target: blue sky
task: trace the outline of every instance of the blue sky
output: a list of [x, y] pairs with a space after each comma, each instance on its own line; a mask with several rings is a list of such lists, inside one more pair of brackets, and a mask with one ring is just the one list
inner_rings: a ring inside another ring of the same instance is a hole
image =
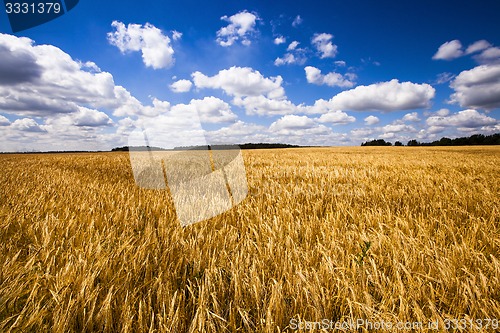
[[500, 132], [500, 23], [497, 17], [500, 7], [499, 1], [456, 2], [448, 1], [309, 1], [305, 2], [223, 1], [202, 2], [118, 1], [81, 1], [73, 10], [46, 24], [13, 34], [5, 12], [0, 14], [0, 151], [61, 150], [103, 150], [128, 144], [128, 135], [136, 128], [144, 129], [162, 145], [171, 146], [199, 143], [201, 136], [210, 142], [278, 142], [308, 145], [358, 145], [363, 141], [382, 138], [392, 142], [414, 139], [425, 141], [482, 133], [489, 134]]

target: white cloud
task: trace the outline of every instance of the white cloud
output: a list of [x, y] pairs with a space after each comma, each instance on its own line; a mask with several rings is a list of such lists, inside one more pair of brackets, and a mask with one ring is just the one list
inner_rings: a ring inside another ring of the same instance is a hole
[[256, 32], [255, 27], [256, 23], [259, 18], [256, 14], [251, 13], [247, 11], [242, 11], [238, 13], [229, 17], [225, 16], [221, 17], [221, 20], [227, 21], [229, 24], [217, 31], [217, 43], [224, 47], [232, 46], [235, 42], [241, 40], [242, 45], [250, 45], [251, 43], [250, 38], [252, 34]]
[[441, 45], [436, 53], [432, 58], [432, 59], [437, 60], [450, 60], [455, 59], [463, 55], [464, 53], [462, 49], [462, 45], [460, 41], [458, 40], [452, 40]]
[[292, 130], [303, 129], [307, 129], [315, 127], [316, 123], [311, 119], [306, 116], [286, 115], [276, 121], [272, 125], [271, 123], [270, 129], [274, 131], [278, 131], [283, 129]]
[[279, 45], [285, 43], [286, 43], [286, 38], [282, 36], [278, 36], [280, 37], [276, 37], [274, 40], [274, 44]]
[[231, 122], [236, 120], [237, 116], [232, 112], [230, 107], [227, 103], [220, 99], [212, 96], [206, 97], [200, 100], [195, 99], [191, 100], [188, 105], [184, 104], [178, 104], [173, 106], [170, 110], [174, 113], [182, 114], [183, 111], [191, 111], [193, 110], [197, 112], [201, 121], [207, 123], [212, 123]]
[[416, 122], [420, 121], [420, 119], [417, 112], [411, 112], [413, 113], [409, 113], [405, 114], [403, 118], [401, 119], [404, 121]]
[[72, 118], [73, 125], [78, 126], [92, 127], [103, 126], [107, 126], [112, 124], [112, 120], [110, 119], [108, 115], [103, 112], [96, 110], [91, 109], [80, 106], [79, 111], [66, 116]]
[[211, 131], [207, 131], [206, 135], [209, 142], [239, 143], [256, 142], [269, 142], [271, 141], [267, 132], [267, 128], [261, 125], [250, 123], [246, 123], [240, 120], [226, 127], [223, 127], [217, 130]]
[[381, 130], [385, 133], [389, 133], [406, 132], [416, 132], [416, 130], [413, 126], [402, 124], [389, 124], [382, 127], [381, 126]]
[[338, 73], [332, 72], [325, 75], [321, 74], [321, 70], [312, 66], [308, 66], [304, 68], [306, 75], [307, 82], [318, 85], [327, 85], [332, 87], [337, 86], [343, 88], [349, 88], [354, 86], [355, 82], [351, 81], [351, 79], [355, 79], [357, 75], [349, 73], [344, 76]]
[[354, 129], [350, 131], [350, 134], [355, 138], [367, 140], [368, 137], [372, 135], [372, 134], [376, 132], [373, 129], [369, 128], [357, 128], [359, 129]]
[[[113, 21], [112, 26], [117, 31], [108, 33], [108, 41], [113, 45], [119, 48], [122, 53], [129, 51], [141, 51], [144, 64], [148, 67], [152, 67], [153, 69], [168, 68], [174, 65], [174, 51], [171, 45], [171, 41], [169, 37], [163, 34], [161, 30], [148, 23], [144, 25], [136, 24], [130, 24], [126, 27], [124, 23], [117, 21]], [[179, 37], [177, 33], [176, 37]]]
[[184, 34], [178, 31], [174, 30], [172, 32], [172, 39], [175, 41], [180, 40], [182, 37], [183, 35]]
[[277, 66], [286, 65], [297, 64], [301, 65], [305, 63], [307, 59], [306, 52], [307, 54], [307, 49], [302, 48], [298, 48], [299, 42], [297, 41], [292, 41], [287, 48], [288, 53], [285, 53], [283, 57], [279, 57], [275, 59], [274, 64]]
[[23, 119], [18, 119], [14, 121], [11, 125], [12, 128], [19, 131], [30, 132], [45, 132], [45, 130], [41, 128], [39, 124], [33, 119], [29, 118], [21, 118]]
[[467, 54], [469, 54], [481, 51], [490, 47], [491, 47], [491, 45], [488, 41], [484, 40], [479, 40], [468, 46], [465, 52]]
[[384, 133], [378, 136], [378, 138], [387, 140], [388, 139], [394, 139], [396, 136], [397, 135], [393, 132], [386, 132], [388, 133]]
[[327, 107], [334, 110], [374, 111], [392, 111], [425, 108], [430, 107], [430, 102], [435, 94], [435, 89], [427, 84], [418, 84], [410, 82], [406, 82], [400, 83], [398, 80], [394, 79], [390, 81], [378, 83], [366, 86], [359, 86], [353, 89], [341, 92], [327, 102], [322, 102]]
[[495, 64], [500, 63], [500, 48], [498, 47], [490, 47], [478, 55], [474, 56], [474, 59], [478, 62], [482, 64]]
[[296, 113], [303, 111], [303, 107], [294, 104], [286, 99], [285, 91], [282, 86], [283, 80], [281, 76], [275, 77], [264, 77], [260, 72], [248, 67], [233, 67], [219, 71], [216, 75], [209, 77], [200, 72], [196, 72], [192, 74], [193, 81], [196, 87], [201, 89], [204, 88], [221, 89], [227, 94], [234, 97], [232, 104], [244, 108], [247, 115], [258, 115], [265, 116], [280, 115]]
[[333, 35], [325, 33], [320, 33], [322, 34], [315, 34], [312, 39], [312, 43], [313, 45], [317, 50], [320, 54], [320, 58], [334, 58], [336, 55], [338, 51], [337, 50], [337, 45], [334, 44], [330, 41], [333, 39]]
[[446, 128], [447, 127], [439, 126], [429, 126], [426, 131], [429, 133], [434, 134], [440, 133], [444, 131]]
[[496, 125], [500, 122], [493, 118], [480, 113], [475, 110], [471, 109], [467, 109], [451, 115], [447, 116], [432, 116], [428, 118], [426, 122], [428, 126], [441, 127], [449, 127], [476, 128], [484, 126]]
[[4, 116], [0, 115], [0, 126], [6, 126], [10, 125], [10, 121]]
[[365, 118], [364, 119], [366, 125], [372, 125], [376, 124], [380, 122], [380, 119], [378, 117], [371, 115]]
[[500, 47], [493, 47], [488, 41], [484, 40], [479, 40], [469, 45], [464, 52], [461, 42], [458, 40], [452, 40], [441, 45], [437, 52], [432, 59], [450, 60], [458, 58], [464, 55], [468, 55], [480, 52], [472, 57], [480, 64], [491, 64], [500, 63]]
[[438, 74], [434, 83], [435, 84], [443, 84], [448, 82], [452, 80], [455, 76], [454, 74], [447, 72], [442, 73]]
[[302, 145], [324, 145], [330, 143], [342, 144], [350, 140], [346, 135], [338, 133], [333, 133], [331, 129], [323, 125], [318, 124], [313, 121], [302, 116], [284, 116], [272, 124], [267, 128], [263, 126], [251, 123], [245, 123], [240, 121], [218, 130], [207, 132], [207, 137], [210, 142], [232, 142], [236, 143], [253, 142], [263, 142], [286, 143]]
[[300, 26], [298, 25], [302, 24], [303, 20], [300, 15], [297, 15], [294, 19], [292, 23], [292, 26], [295, 27]]
[[[272, 136], [276, 138], [283, 137], [285, 142], [293, 142], [291, 143], [310, 141], [312, 136], [324, 136], [332, 134], [332, 130], [324, 125], [319, 125], [311, 119], [306, 116], [289, 115], [285, 115], [270, 125], [269, 131]], [[280, 139], [275, 141], [281, 141]]]
[[350, 116], [344, 112], [340, 111], [336, 110], [338, 111], [331, 111], [321, 115], [317, 120], [321, 123], [341, 124], [345, 124], [352, 123], [356, 121], [356, 117]]
[[385, 126], [376, 128], [376, 131], [379, 132], [378, 138], [383, 139], [396, 139], [403, 140], [403, 138], [406, 138], [405, 133], [417, 133], [418, 131], [412, 126], [395, 122], [394, 123], [386, 125]]
[[463, 107], [490, 109], [493, 109], [500, 106], [500, 65], [481, 65], [469, 70], [463, 71], [451, 82], [450, 87], [454, 89], [455, 93], [451, 95], [451, 102], [458, 103]]
[[193, 82], [197, 88], [204, 88], [221, 89], [230, 96], [254, 96], [265, 95], [269, 98], [274, 99], [284, 98], [285, 94], [282, 84], [283, 80], [281, 76], [266, 78], [258, 71], [248, 67], [238, 67], [234, 66], [220, 71], [215, 76], [209, 77], [200, 72], [195, 72], [192, 74]]
[[[101, 127], [113, 126], [113, 122], [108, 115], [103, 112], [81, 106], [79, 106], [79, 110], [76, 112], [68, 114], [60, 114], [54, 117], [49, 118], [45, 120], [44, 128], [53, 135], [57, 135], [66, 132], [71, 132], [73, 135], [78, 134], [83, 136], [85, 132], [93, 134]], [[89, 132], [92, 128], [94, 132]]]
[[287, 48], [287, 51], [290, 51], [295, 50], [300, 43], [298, 41], [295, 41], [291, 42]]
[[335, 61], [334, 64], [339, 67], [344, 67], [346, 66], [346, 62], [341, 60], [337, 60], [339, 61]]
[[449, 115], [450, 111], [449, 109], [443, 108], [433, 112], [429, 111], [425, 111], [424, 110], [423, 115], [427, 117], [432, 116], [438, 116], [443, 117]]
[[286, 53], [283, 57], [279, 57], [275, 59], [274, 63], [276, 66], [287, 65], [295, 64], [302, 65], [306, 62], [307, 58], [305, 56], [303, 52], [295, 52], [295, 54], [293, 53]]
[[[182, 146], [199, 145], [206, 144], [203, 128], [201, 126], [200, 118], [196, 108], [191, 105], [180, 104], [173, 107], [167, 112], [162, 113], [155, 117], [143, 117], [134, 122], [136, 127], [145, 130], [149, 145], [156, 147], [171, 148]], [[137, 135], [138, 133], [128, 138], [128, 144], [132, 146], [144, 145], [144, 139], [143, 135]]]
[[283, 115], [297, 113], [301, 112], [302, 106], [298, 106], [294, 104], [288, 100], [284, 99], [269, 99], [264, 96], [260, 95], [258, 96], [251, 96], [243, 98], [239, 97], [234, 98], [233, 104], [237, 106], [243, 107], [248, 115], [257, 115], [264, 116]]
[[444, 108], [439, 110], [434, 113], [438, 116], [445, 116], [449, 115], [450, 111], [451, 110], [447, 109]]
[[[0, 78], [0, 108], [3, 112], [23, 116], [49, 117], [59, 114], [65, 114], [79, 112], [79, 106], [84, 106], [90, 108], [112, 110], [116, 115], [123, 114], [139, 114], [143, 111], [141, 103], [130, 94], [125, 88], [115, 85], [113, 77], [110, 73], [96, 71], [97, 65], [90, 62], [75, 61], [69, 55], [58, 48], [50, 45], [34, 45], [33, 41], [27, 38], [20, 38], [10, 35], [0, 34], [0, 50], [4, 50], [2, 54], [5, 60], [18, 55], [23, 62], [23, 67], [10, 69], [9, 74], [17, 77], [22, 77], [23, 83], [21, 90], [13, 80], [10, 84], [1, 84]], [[33, 74], [27, 74], [26, 68], [36, 69]], [[17, 71], [23, 72], [18, 76]]]
[[182, 79], [183, 80], [179, 80], [173, 83], [169, 86], [171, 90], [172, 91], [176, 93], [182, 93], [191, 91], [192, 83], [190, 80]]

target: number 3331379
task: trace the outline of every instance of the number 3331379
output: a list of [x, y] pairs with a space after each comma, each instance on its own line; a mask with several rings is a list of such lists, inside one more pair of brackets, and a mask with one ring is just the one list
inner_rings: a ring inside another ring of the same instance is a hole
[[60, 3], [45, 2], [35, 3], [24, 3], [15, 2], [11, 3], [5, 3], [6, 11], [7, 14], [59, 14], [62, 10]]

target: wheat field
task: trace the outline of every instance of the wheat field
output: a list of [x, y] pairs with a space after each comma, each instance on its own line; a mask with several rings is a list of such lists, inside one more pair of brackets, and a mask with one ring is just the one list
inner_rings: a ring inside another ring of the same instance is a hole
[[[328, 331], [325, 327], [303, 325], [326, 320], [332, 323], [363, 319], [378, 322], [422, 322], [425, 326], [413, 327], [411, 331], [430, 331], [426, 323], [437, 322], [441, 331], [495, 332], [500, 318], [500, 219], [498, 203], [500, 196], [500, 147], [348, 147], [344, 148], [310, 148], [243, 151], [249, 192], [245, 200], [222, 215], [184, 228], [177, 221], [169, 191], [141, 189], [135, 185], [127, 153], [0, 155], [0, 332], [245, 332]], [[446, 330], [454, 320], [482, 323], [482, 327]], [[370, 327], [363, 326], [344, 330], [358, 332], [373, 331]]]

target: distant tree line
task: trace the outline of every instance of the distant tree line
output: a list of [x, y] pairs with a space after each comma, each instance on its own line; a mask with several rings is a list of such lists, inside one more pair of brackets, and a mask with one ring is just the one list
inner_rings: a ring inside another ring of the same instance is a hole
[[[500, 145], [500, 133], [489, 135], [477, 134], [467, 137], [463, 137], [452, 139], [444, 137], [439, 140], [427, 143], [418, 141], [414, 139], [408, 141], [407, 146], [456, 146], [479, 145]], [[363, 142], [360, 146], [390, 146], [393, 144], [391, 142], [387, 142], [382, 139]], [[397, 146], [404, 146], [400, 141], [396, 141], [394, 145]]]
[[368, 141], [361, 144], [361, 146], [392, 146], [392, 144], [391, 142], [387, 142], [383, 139], [378, 139], [376, 140]]
[[276, 143], [246, 143], [238, 145], [237, 144], [217, 145], [188, 146], [176, 147], [175, 146], [174, 150], [195, 150], [218, 149], [224, 149], [231, 148], [250, 149], [265, 149], [288, 148], [296, 148], [301, 146], [295, 145]]
[[[141, 146], [135, 146], [133, 147], [132, 147], [134, 151], [164, 151], [168, 149], [158, 148], [160, 147]], [[131, 149], [130, 148], [129, 146], [124, 146], [122, 147], [117, 147], [112, 149], [111, 151], [114, 152], [127, 152]]]

